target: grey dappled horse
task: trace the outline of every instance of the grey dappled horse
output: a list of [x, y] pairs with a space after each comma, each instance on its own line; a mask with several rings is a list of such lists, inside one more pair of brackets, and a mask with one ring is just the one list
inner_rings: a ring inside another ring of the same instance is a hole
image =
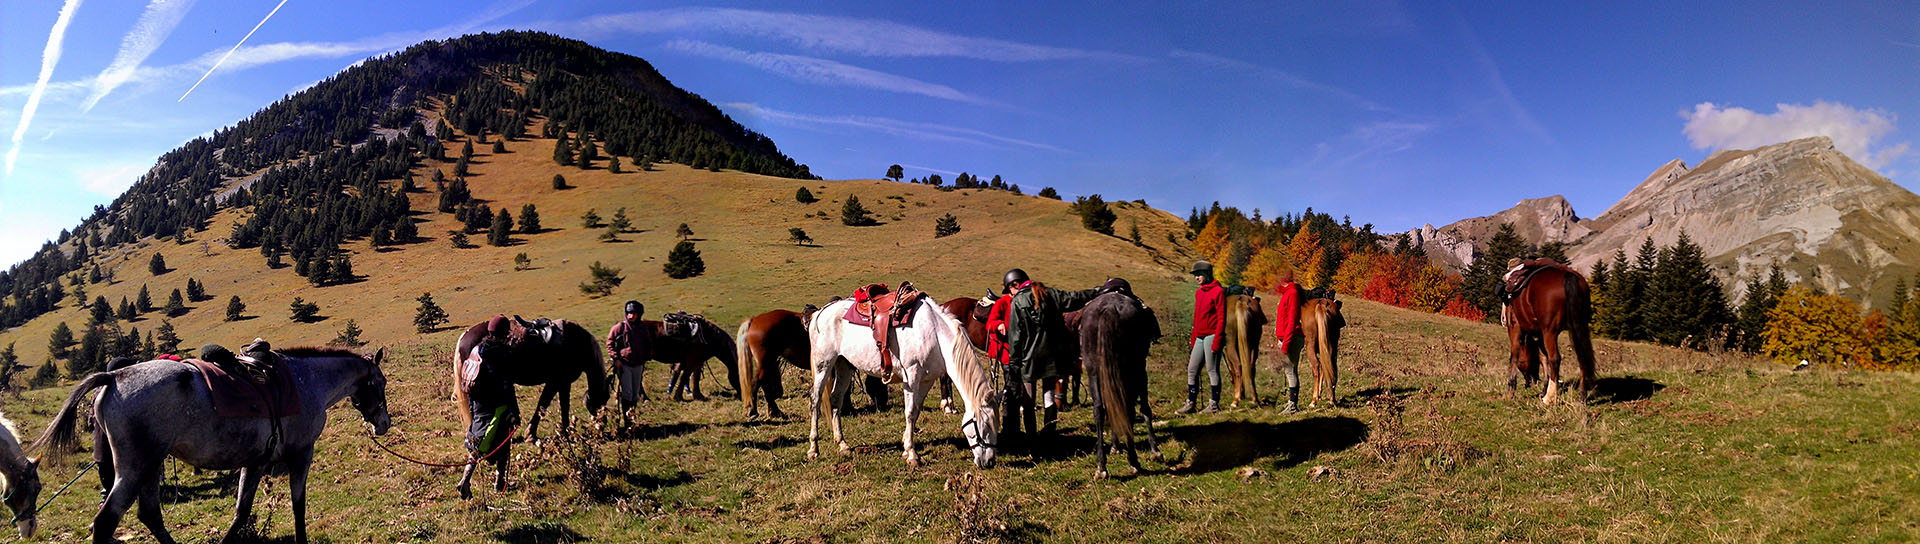
[[278, 418], [278, 437], [270, 418], [217, 418], [207, 386], [196, 367], [175, 362], [152, 361], [119, 370], [88, 375], [75, 389], [33, 446], [56, 456], [74, 449], [77, 407], [91, 391], [100, 390], [93, 400], [95, 421], [105, 427], [109, 443], [94, 445], [111, 449], [116, 479], [93, 523], [93, 543], [116, 543], [113, 534], [126, 510], [138, 499], [138, 517], [160, 543], [174, 543], [162, 520], [158, 490], [169, 454], [194, 467], [219, 470], [240, 469], [240, 484], [233, 522], [222, 541], [232, 541], [248, 519], [255, 492], [270, 463], [285, 463], [289, 476], [297, 542], [306, 543], [305, 491], [316, 442], [326, 425], [326, 409], [347, 397], [378, 436], [386, 432], [391, 422], [386, 410], [385, 377], [380, 367], [384, 349], [370, 358], [347, 350], [307, 348], [280, 351], [280, 364], [288, 365], [299, 398], [300, 414]]

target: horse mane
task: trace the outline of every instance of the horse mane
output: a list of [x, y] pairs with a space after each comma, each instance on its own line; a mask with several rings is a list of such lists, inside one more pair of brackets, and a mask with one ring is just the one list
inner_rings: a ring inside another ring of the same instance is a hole
[[[987, 370], [980, 364], [978, 355], [968, 336], [964, 322], [930, 299], [922, 297], [921, 303], [928, 305], [927, 310], [944, 319], [940, 324], [952, 327], [951, 334], [955, 335], [954, 341], [959, 348], [954, 358], [950, 379], [957, 385], [961, 385], [967, 396], [971, 396], [970, 391], [980, 391], [988, 396], [993, 393], [987, 374]], [[966, 400], [984, 407], [989, 406], [986, 398]]]
[[0, 431], [0, 468], [5, 469], [0, 471], [0, 490], [10, 491], [13, 484], [14, 475], [29, 469], [31, 461], [26, 455], [18, 437], [19, 433], [17, 424], [0, 412]]

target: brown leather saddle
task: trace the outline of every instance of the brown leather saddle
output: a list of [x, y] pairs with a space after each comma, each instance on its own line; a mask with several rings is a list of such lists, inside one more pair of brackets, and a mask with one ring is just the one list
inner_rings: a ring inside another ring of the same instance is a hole
[[296, 387], [286, 363], [266, 365], [247, 357], [236, 357], [236, 363], [216, 363], [198, 359], [189, 359], [182, 362], [198, 369], [210, 393], [216, 417], [224, 419], [245, 418], [279, 418], [300, 415], [301, 404]]
[[1564, 272], [1578, 274], [1572, 268], [1553, 259], [1547, 258], [1524, 260], [1521, 265], [1523, 269], [1521, 273], [1510, 278], [1503, 278], [1502, 293], [1504, 300], [1510, 301], [1518, 296], [1530, 282], [1535, 275], [1544, 270], [1551, 269], [1558, 269]]
[[855, 303], [844, 316], [847, 321], [871, 329], [880, 354], [883, 381], [892, 382], [893, 357], [889, 350], [890, 329], [904, 327], [909, 323], [925, 293], [916, 289], [910, 282], [902, 282], [898, 290], [889, 291], [884, 284], [870, 284], [855, 291]]

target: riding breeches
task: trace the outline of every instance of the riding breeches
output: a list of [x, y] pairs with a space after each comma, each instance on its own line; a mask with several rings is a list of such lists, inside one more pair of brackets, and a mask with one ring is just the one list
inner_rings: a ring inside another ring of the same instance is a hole
[[1218, 387], [1221, 382], [1221, 378], [1219, 366], [1220, 353], [1211, 349], [1216, 335], [1210, 335], [1196, 340], [1191, 351], [1188, 366], [1188, 385], [1197, 385], [1199, 376], [1203, 366], [1208, 373], [1210, 381], [1208, 385]]
[[1299, 384], [1297, 368], [1305, 341], [1304, 335], [1296, 331], [1293, 336], [1287, 342], [1287, 348], [1283, 358], [1278, 361], [1281, 371], [1285, 374], [1289, 389], [1296, 389]]

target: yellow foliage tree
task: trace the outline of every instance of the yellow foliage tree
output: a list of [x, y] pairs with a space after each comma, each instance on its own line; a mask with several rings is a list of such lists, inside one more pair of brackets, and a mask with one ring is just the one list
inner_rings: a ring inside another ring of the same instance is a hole
[[1451, 282], [1444, 271], [1436, 265], [1428, 263], [1415, 273], [1408, 289], [1410, 295], [1409, 308], [1427, 312], [1439, 312], [1457, 292], [1454, 282]]
[[1256, 288], [1262, 292], [1270, 291], [1277, 286], [1284, 272], [1292, 269], [1289, 255], [1286, 247], [1278, 244], [1270, 244], [1258, 251], [1248, 264], [1240, 279], [1243, 285]]
[[1229, 241], [1227, 229], [1220, 221], [1221, 214], [1215, 214], [1198, 234], [1194, 242], [1194, 248], [1197, 254], [1214, 261], [1216, 268], [1225, 267], [1224, 255], [1230, 251], [1231, 245]]
[[1304, 289], [1318, 288], [1323, 285], [1325, 278], [1320, 277], [1324, 256], [1320, 238], [1317, 234], [1310, 231], [1307, 224], [1303, 224], [1301, 228], [1288, 245], [1288, 255], [1295, 266], [1295, 281]]
[[1862, 319], [1858, 306], [1850, 300], [1836, 296], [1815, 294], [1806, 286], [1794, 286], [1781, 296], [1775, 308], [1768, 312], [1768, 321], [1762, 334], [1764, 350], [1777, 362], [1792, 364], [1804, 359], [1819, 364], [1830, 364], [1852, 360], [1859, 349], [1859, 335]]
[[1369, 274], [1375, 254], [1368, 252], [1356, 252], [1350, 254], [1336, 271], [1332, 284], [1335, 290], [1342, 293], [1360, 294], [1369, 278]]
[[1912, 300], [1901, 308], [1897, 309], [1881, 342], [1874, 346], [1876, 360], [1887, 362], [1892, 368], [1911, 371], [1920, 369], [1920, 300]]

